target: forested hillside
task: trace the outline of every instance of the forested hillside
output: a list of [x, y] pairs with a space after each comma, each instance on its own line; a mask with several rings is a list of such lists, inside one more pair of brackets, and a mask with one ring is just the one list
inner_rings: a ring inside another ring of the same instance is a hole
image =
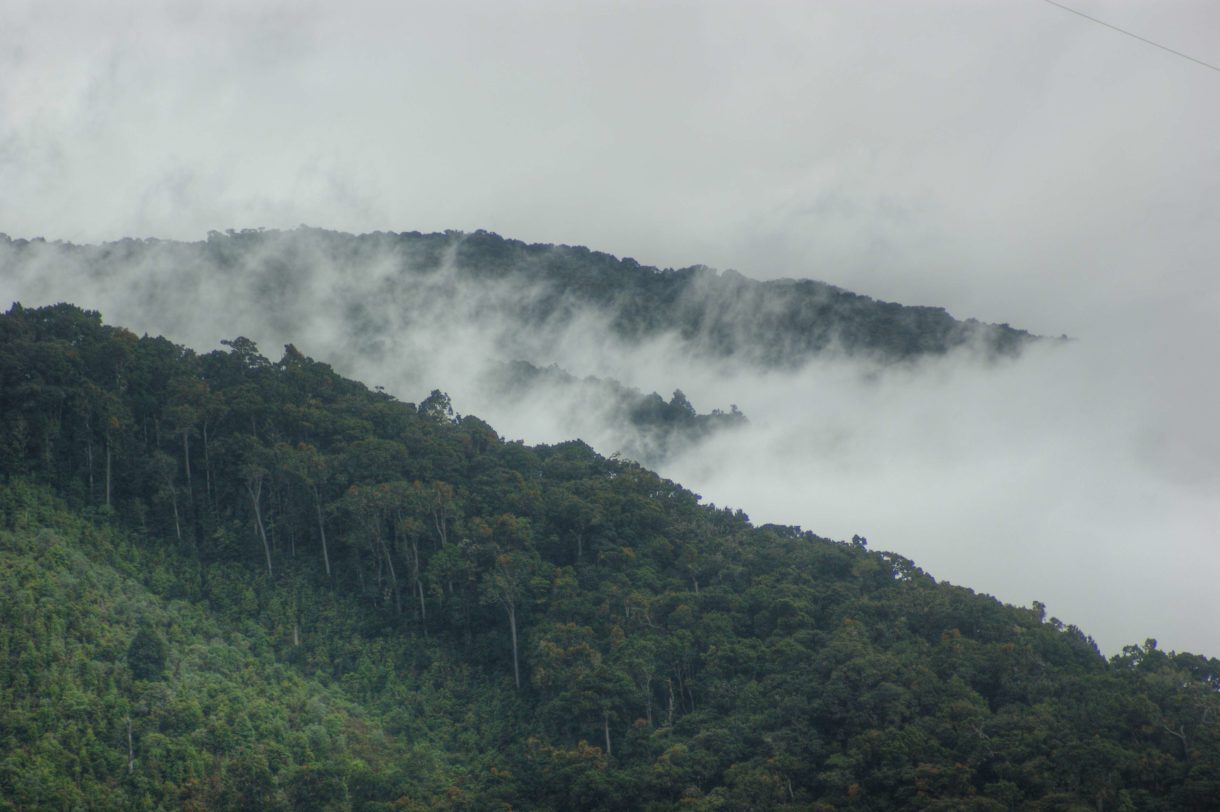
[[[1076, 627], [936, 580], [900, 556], [786, 527], [757, 526], [632, 463], [601, 457], [581, 442], [532, 447], [506, 441], [478, 417], [458, 416], [443, 392], [411, 405], [342, 377], [289, 345], [275, 362], [242, 337], [207, 355], [102, 323], [99, 314], [59, 305], [35, 310], [14, 306], [0, 326], [0, 809], [66, 808], [788, 810], [1209, 810], [1220, 795], [1220, 660], [1159, 650], [1150, 640], [1107, 661]], [[531, 253], [527, 245], [436, 236], [436, 249]], [[623, 306], [622, 330], [650, 330], [647, 311]], [[648, 273], [659, 288], [702, 272]]]
[[720, 273], [704, 266], [662, 270], [579, 246], [529, 244], [488, 232], [394, 233], [350, 234], [302, 227], [291, 231], [253, 229], [209, 234], [206, 241], [125, 240], [92, 246], [0, 237], [0, 267], [15, 275], [31, 269], [43, 272], [46, 286], [59, 281], [80, 285], [101, 282], [126, 284], [133, 299], [186, 315], [194, 298], [221, 289], [239, 310], [253, 304], [267, 320], [283, 324], [305, 316], [317, 286], [329, 287], [329, 305], [349, 317], [348, 328], [359, 333], [362, 352], [376, 352], [401, 319], [427, 319], [427, 311], [443, 311], [447, 318], [474, 317], [551, 336], [590, 314], [617, 338], [630, 344], [672, 334], [689, 354], [774, 367], [796, 367], [821, 352], [834, 351], [891, 362], [944, 353], [973, 341], [990, 354], [1013, 355], [1034, 336], [1008, 326], [956, 320], [941, 308], [905, 306], [877, 300], [810, 279], [759, 282], [732, 271]]

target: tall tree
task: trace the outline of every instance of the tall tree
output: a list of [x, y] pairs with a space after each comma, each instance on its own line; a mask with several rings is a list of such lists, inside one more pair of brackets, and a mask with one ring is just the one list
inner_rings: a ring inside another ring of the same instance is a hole
[[268, 477], [267, 469], [256, 463], [249, 463], [242, 467], [242, 476], [245, 489], [250, 501], [255, 520], [256, 529], [264, 549], [268, 575], [274, 577], [271, 549], [263, 519], [262, 502], [263, 487]]
[[495, 551], [491, 569], [484, 574], [481, 589], [486, 602], [498, 604], [504, 611], [509, 624], [515, 687], [521, 688], [518, 620], [521, 607], [528, 596], [532, 580], [538, 575], [541, 569], [541, 562], [535, 554], [521, 550], [511, 550]]

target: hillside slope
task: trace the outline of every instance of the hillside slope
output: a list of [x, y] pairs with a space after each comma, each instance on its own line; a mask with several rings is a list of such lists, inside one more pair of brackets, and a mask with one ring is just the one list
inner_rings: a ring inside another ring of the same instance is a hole
[[[153, 547], [107, 522], [83, 519], [44, 489], [19, 480], [0, 485], [0, 646], [4, 654], [0, 680], [4, 702], [0, 717], [0, 809], [192, 809], [343, 808], [393, 796], [393, 789], [408, 781], [418, 792], [438, 795], [459, 780], [443, 759], [444, 743], [387, 731], [384, 719], [359, 705], [348, 685], [310, 667], [279, 645], [288, 589], [276, 594], [253, 583], [239, 571]], [[300, 603], [314, 616], [334, 618], [337, 603], [321, 592]], [[379, 652], [370, 646], [358, 663]]]
[[1220, 661], [1164, 651], [1149, 641], [1107, 661], [1081, 630], [934, 579], [901, 557], [783, 527], [757, 527], [636, 465], [599, 456], [581, 442], [532, 447], [506, 442], [477, 417], [457, 417], [441, 392], [414, 406], [342, 378], [290, 347], [273, 363], [245, 338], [207, 355], [102, 324], [97, 314], [64, 305], [36, 310], [16, 307], [0, 319], [0, 550], [4, 567], [0, 795], [11, 809], [97, 805], [360, 809], [1210, 809], [1220, 792]]

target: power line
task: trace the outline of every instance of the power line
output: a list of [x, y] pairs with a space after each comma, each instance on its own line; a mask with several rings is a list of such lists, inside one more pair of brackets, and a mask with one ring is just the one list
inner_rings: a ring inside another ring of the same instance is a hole
[[1053, 0], [1043, 0], [1047, 3], [1128, 36], [1215, 71], [1220, 72], [1220, 67], [1203, 61], [1131, 32], [1083, 13]]

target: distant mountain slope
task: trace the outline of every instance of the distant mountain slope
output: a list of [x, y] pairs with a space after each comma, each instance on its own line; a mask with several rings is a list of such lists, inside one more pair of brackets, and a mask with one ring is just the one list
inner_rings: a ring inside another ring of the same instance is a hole
[[516, 399], [527, 409], [539, 398], [546, 398], [556, 389], [563, 391], [576, 408], [597, 410], [605, 421], [631, 427], [632, 431], [626, 434], [629, 444], [619, 450], [623, 454], [646, 465], [653, 465], [717, 432], [744, 426], [748, 422], [745, 415], [733, 404], [727, 413], [717, 407], [709, 413], [700, 414], [680, 390], [674, 391], [668, 403], [656, 392], [646, 395], [638, 389], [626, 386], [615, 380], [590, 376], [580, 379], [555, 366], [541, 368], [524, 361], [513, 361], [493, 368], [488, 377], [489, 385], [507, 398]]
[[586, 303], [610, 315], [616, 333], [636, 341], [674, 330], [698, 353], [774, 366], [796, 366], [818, 353], [834, 350], [892, 361], [909, 359], [922, 354], [941, 354], [973, 341], [992, 354], [1015, 354], [1033, 335], [1004, 325], [987, 325], [973, 320], [957, 322], [943, 308], [915, 307], [879, 301], [810, 279], [757, 281], [730, 270], [720, 273], [704, 266], [662, 270], [581, 247], [528, 244], [486, 232], [458, 235], [404, 235], [408, 240], [431, 242], [433, 252], [452, 251], [453, 266], [472, 276], [517, 274], [546, 281], [549, 295], [539, 300], [538, 316]]
[[979, 810], [1214, 810], [1220, 786], [1220, 660], [1159, 650], [1152, 639], [1107, 661], [1080, 629], [934, 579], [906, 558], [788, 527], [760, 526], [632, 463], [604, 458], [579, 441], [534, 447], [506, 441], [478, 417], [457, 417], [439, 391], [415, 406], [346, 379], [290, 346], [273, 362], [246, 338], [207, 354], [103, 324], [100, 315], [63, 305], [35, 310], [14, 306], [0, 324], [0, 808], [207, 808], [373, 810]]
[[[0, 270], [11, 274], [22, 268], [40, 267], [63, 283], [73, 280], [120, 284], [142, 304], [179, 311], [207, 288], [222, 283], [274, 324], [287, 326], [315, 286], [327, 285], [331, 304], [346, 314], [352, 331], [371, 352], [379, 347], [378, 336], [394, 326], [395, 316], [381, 311], [389, 302], [411, 313], [440, 310], [456, 317], [491, 318], [508, 327], [553, 335], [581, 317], [594, 316], [620, 341], [635, 343], [672, 335], [685, 350], [703, 357], [780, 367], [798, 366], [818, 354], [834, 351], [890, 362], [941, 354], [971, 343], [989, 355], [1014, 355], [1034, 336], [1008, 326], [956, 320], [941, 308], [905, 306], [877, 300], [809, 279], [758, 282], [731, 271], [720, 273], [703, 266], [662, 270], [581, 247], [526, 243], [483, 231], [353, 235], [303, 227], [292, 231], [211, 232], [204, 243], [138, 240], [82, 246], [0, 238]], [[530, 344], [511, 339], [506, 345], [520, 351]], [[334, 285], [321, 275], [334, 274]]]

